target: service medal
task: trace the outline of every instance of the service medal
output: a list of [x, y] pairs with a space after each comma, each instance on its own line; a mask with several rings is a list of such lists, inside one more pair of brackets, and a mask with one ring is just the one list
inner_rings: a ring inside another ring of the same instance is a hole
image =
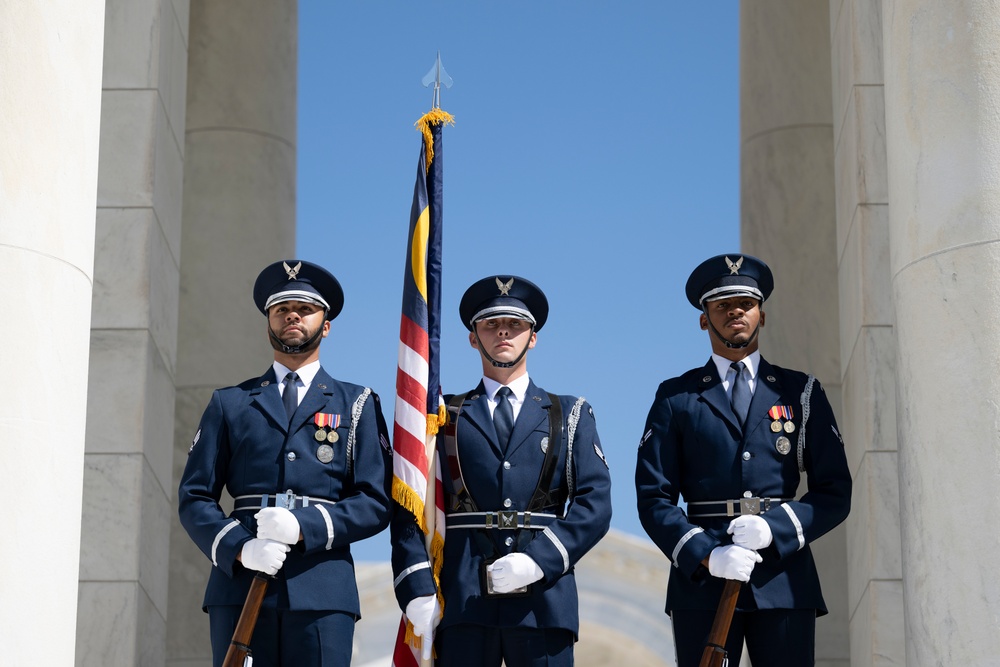
[[775, 444], [776, 449], [780, 454], [785, 455], [789, 454], [791, 450], [791, 444], [789, 439], [784, 436], [780, 436], [777, 440]]
[[317, 441], [322, 441], [326, 439], [327, 435], [325, 429], [321, 428], [315, 432], [314, 436]]
[[334, 452], [333, 448], [326, 444], [322, 444], [316, 451], [316, 455], [319, 461], [323, 463], [330, 463], [334, 457]]
[[785, 432], [790, 434], [795, 431], [795, 426], [792, 421], [788, 421], [784, 423], [783, 428]]
[[779, 433], [782, 429], [782, 425], [779, 420], [771, 421], [770, 427], [772, 432]]
[[327, 442], [332, 444], [338, 442], [339, 438], [338, 432], [334, 430], [329, 433], [326, 437]]

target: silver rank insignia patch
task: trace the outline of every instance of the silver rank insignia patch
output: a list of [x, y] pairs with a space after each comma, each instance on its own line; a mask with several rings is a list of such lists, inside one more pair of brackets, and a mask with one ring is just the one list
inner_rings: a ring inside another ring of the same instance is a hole
[[200, 428], [199, 428], [195, 435], [191, 444], [188, 451], [189, 455], [199, 440], [202, 432]]
[[509, 291], [512, 287], [514, 282], [514, 277], [505, 283], [503, 281], [502, 283], [498, 276], [495, 280], [498, 287], [500, 291], [500, 296], [507, 296]]
[[594, 448], [596, 453], [602, 461], [605, 464], [606, 468], [610, 468], [607, 460], [601, 449], [596, 442], [594, 444]]

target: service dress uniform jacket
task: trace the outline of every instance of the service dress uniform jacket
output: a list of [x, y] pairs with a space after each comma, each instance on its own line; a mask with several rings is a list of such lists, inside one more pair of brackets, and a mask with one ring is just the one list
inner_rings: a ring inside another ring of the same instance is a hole
[[[439, 629], [463, 623], [494, 627], [559, 628], [578, 634], [578, 599], [573, 567], [578, 560], [606, 534], [611, 520], [610, 475], [598, 436], [592, 409], [585, 401], [578, 406], [578, 422], [573, 423], [573, 409], [578, 399], [572, 396], [558, 396], [563, 416], [562, 438], [551, 486], [559, 502], [538, 511], [558, 516], [542, 529], [484, 530], [447, 528], [441, 577], [444, 613]], [[541, 443], [549, 437], [550, 396], [530, 381], [506, 450], [501, 452], [483, 383], [466, 395], [456, 427], [458, 451], [464, 482], [480, 512], [525, 511], [537, 486], [545, 455]], [[411, 514], [398, 507], [393, 519], [393, 564], [396, 597], [402, 609], [414, 598], [436, 592], [422, 535]], [[516, 552], [528, 554], [543, 571], [543, 579], [531, 585], [528, 596], [484, 595], [480, 576], [484, 561]], [[453, 481], [444, 469], [445, 505], [450, 527], [455, 517]], [[448, 468], [443, 436], [438, 436], [438, 451], [444, 468]], [[574, 428], [572, 464], [567, 466], [568, 434]], [[483, 535], [496, 550], [492, 553], [483, 553]]]
[[[335, 380], [320, 367], [289, 425], [273, 368], [259, 378], [215, 391], [203, 416], [179, 486], [179, 514], [182, 525], [213, 565], [203, 604], [205, 608], [215, 605], [243, 605], [254, 573], [235, 560], [246, 542], [257, 535], [255, 516], [265, 493], [274, 507], [274, 494], [287, 493], [297, 496], [293, 513], [300, 524], [303, 540], [292, 546], [282, 567], [269, 585], [264, 605], [296, 610], [345, 612], [361, 618], [350, 544], [378, 533], [387, 526], [390, 513], [391, 451], [378, 397], [372, 392], [363, 403], [354, 441], [350, 442], [351, 413], [359, 396], [368, 391], [364, 387]], [[317, 442], [316, 414], [332, 416], [335, 441]], [[236, 501], [237, 509], [228, 515], [218, 504], [224, 488]], [[354, 470], [348, 471], [349, 446]]]
[[[809, 544], [843, 521], [850, 509], [851, 479], [842, 442], [831, 407], [818, 381], [813, 384], [802, 460], [808, 485], [803, 497], [795, 499], [800, 480], [797, 440], [803, 425], [802, 395], [807, 382], [806, 374], [773, 366], [761, 358], [745, 428], [741, 431], [714, 361], [661, 384], [650, 409], [638, 453], [636, 479], [638, 511], [645, 530], [674, 566], [670, 570], [666, 610], [712, 610], [718, 607], [724, 581], [711, 576], [701, 562], [717, 546], [733, 543], [726, 530], [733, 518], [712, 501], [758, 498], [773, 536], [772, 544], [759, 552], [763, 560], [754, 567], [749, 583], [741, 594], [738, 609], [815, 609], [818, 615], [827, 613]], [[681, 495], [688, 504], [688, 512], [677, 505]], [[698, 510], [723, 516], [697, 516]], [[772, 422], [780, 421], [781, 431], [772, 430]], [[771, 417], [785, 413], [790, 419]]]

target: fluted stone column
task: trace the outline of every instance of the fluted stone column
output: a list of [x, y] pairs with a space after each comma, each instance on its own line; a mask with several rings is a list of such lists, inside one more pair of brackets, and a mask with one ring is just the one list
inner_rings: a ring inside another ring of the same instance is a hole
[[962, 665], [967, 667], [995, 665], [1000, 655], [1000, 577], [996, 577], [997, 518], [1000, 514], [1000, 444], [1000, 377], [995, 371], [1000, 351], [1000, 127], [1000, 2], [976, 0], [883, 0], [884, 60], [892, 296], [896, 320], [898, 423], [903, 576], [907, 666]]
[[0, 441], [3, 453], [0, 482], [6, 496], [2, 542], [5, 554], [0, 591], [0, 663], [12, 665], [72, 665], [74, 659], [86, 412], [99, 141], [104, 0], [53, 0], [42, 3], [0, 0], [0, 120], [0, 310], [4, 315], [0, 335], [4, 381], [0, 385]]
[[848, 594], [852, 667], [899, 666], [905, 665], [896, 419], [895, 345], [889, 267], [889, 214], [885, 141], [885, 118], [882, 55], [882, 4], [880, 0], [834, 0], [830, 3], [833, 56], [833, 105], [836, 141], [837, 239], [841, 311], [840, 344], [844, 383], [844, 408], [841, 426], [855, 483], [852, 512], [847, 521], [849, 556]]
[[[295, 254], [295, 168], [297, 64], [297, 2], [293, 0], [197, 0], [191, 3], [179, 323], [172, 498], [198, 423], [213, 389], [263, 373], [272, 359], [263, 316], [256, 310], [250, 293], [257, 274], [267, 263]], [[210, 664], [208, 620], [200, 607], [211, 564], [178, 524], [174, 497], [171, 535], [168, 664], [189, 667]]]
[[[842, 419], [836, 233], [829, 26], [829, 6], [826, 0], [756, 0], [740, 4], [741, 160], [741, 249], [766, 261], [775, 273], [776, 288], [764, 308], [768, 318], [761, 335], [761, 352], [773, 363], [815, 374], [822, 383], [838, 417]], [[848, 631], [845, 530], [842, 525], [812, 545], [830, 614], [817, 622], [817, 666], [826, 667], [848, 664]]]
[[168, 589], [168, 556], [171, 504], [174, 383], [180, 243], [180, 226], [188, 0], [107, 0], [96, 240], [94, 293], [80, 574], [79, 612], [77, 619], [77, 665], [103, 667], [164, 664]]

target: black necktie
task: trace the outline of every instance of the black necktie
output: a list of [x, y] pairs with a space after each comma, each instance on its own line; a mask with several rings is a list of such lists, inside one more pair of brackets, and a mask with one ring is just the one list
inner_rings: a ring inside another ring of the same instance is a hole
[[738, 419], [741, 427], [745, 424], [751, 399], [751, 393], [749, 385], [748, 370], [741, 362], [732, 362], [731, 367], [735, 373], [731, 390], [731, 402], [732, 408]]
[[498, 439], [501, 449], [505, 449], [509, 441], [514, 422], [512, 406], [508, 398], [512, 394], [512, 390], [508, 387], [502, 386], [498, 391], [496, 395], [497, 404], [493, 416], [494, 424]]
[[299, 378], [296, 372], [289, 372], [284, 378], [285, 386], [282, 396], [283, 403], [289, 423], [298, 406], [297, 387], [296, 382]]

